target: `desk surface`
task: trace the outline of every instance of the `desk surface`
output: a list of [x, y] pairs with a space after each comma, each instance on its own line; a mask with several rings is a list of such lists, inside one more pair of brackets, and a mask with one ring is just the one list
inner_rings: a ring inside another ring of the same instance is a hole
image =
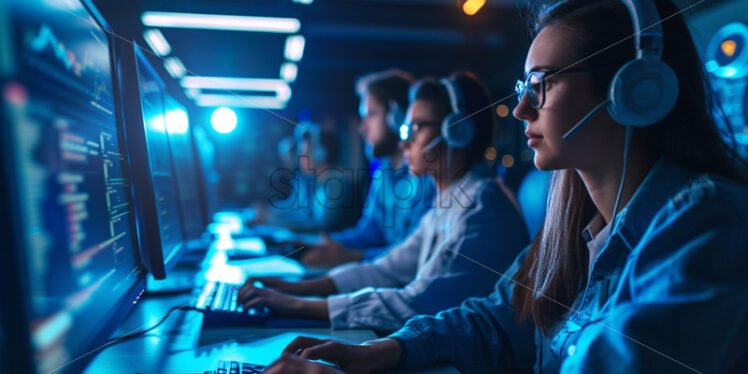
[[[282, 350], [295, 337], [303, 335], [324, 338], [333, 338], [352, 343], [358, 343], [377, 338], [372, 330], [336, 330], [329, 328], [264, 328], [256, 327], [218, 328], [202, 328], [202, 313], [192, 310], [177, 310], [170, 315], [164, 323], [157, 328], [141, 336], [121, 342], [92, 353], [95, 357], [87, 367], [85, 373], [106, 373], [155, 373], [200, 372], [215, 369], [219, 360], [232, 360], [267, 365], [279, 357]], [[187, 305], [196, 298], [196, 294], [186, 294], [152, 296], [142, 299], [112, 336], [121, 336], [153, 325], [173, 307]], [[414, 373], [458, 373], [452, 368], [440, 367], [426, 370], [410, 371]]]

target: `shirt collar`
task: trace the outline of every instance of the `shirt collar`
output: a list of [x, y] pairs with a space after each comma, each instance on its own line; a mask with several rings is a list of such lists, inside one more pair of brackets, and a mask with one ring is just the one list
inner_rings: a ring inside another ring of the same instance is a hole
[[694, 172], [678, 165], [665, 157], [660, 157], [643, 181], [629, 202], [618, 214], [618, 221], [611, 235], [620, 234], [629, 250], [633, 249], [637, 244], [650, 224], [655, 215], [666, 203], [686, 182], [694, 177]]
[[596, 213], [594, 217], [590, 221], [586, 227], [582, 231], [582, 236], [584, 240], [588, 243], [596, 238], [601, 231], [604, 227], [608, 226], [604, 219], [600, 213]]
[[486, 179], [496, 177], [492, 173], [492, 169], [482, 164], [472, 166], [460, 179], [455, 181], [443, 191], [439, 191], [439, 197], [442, 207], [450, 207], [454, 204], [458, 204], [463, 207], [469, 207], [474, 205], [476, 196], [472, 196], [472, 186]]
[[607, 242], [612, 229], [612, 223], [606, 223], [606, 222], [600, 213], [597, 213], [586, 227], [582, 230], [582, 236], [586, 243], [589, 253], [589, 269], [592, 270], [592, 264]]

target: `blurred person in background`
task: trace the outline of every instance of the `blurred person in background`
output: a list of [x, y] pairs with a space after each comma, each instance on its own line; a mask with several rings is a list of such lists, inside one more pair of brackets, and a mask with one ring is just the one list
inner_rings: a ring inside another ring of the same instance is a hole
[[[442, 80], [426, 79], [418, 82], [411, 89], [411, 103], [406, 116], [407, 137], [401, 147], [414, 175], [424, 175], [433, 180], [438, 189], [437, 205], [422, 217], [416, 229], [401, 243], [373, 262], [342, 265], [323, 277], [299, 282], [288, 282], [269, 277], [249, 278], [239, 292], [238, 302], [248, 308], [264, 304], [276, 315], [328, 319], [333, 328], [370, 328], [382, 333], [399, 329], [410, 318], [419, 314], [432, 314], [449, 307], [458, 305], [468, 297], [488, 295], [499, 275], [485, 268], [505, 269], [529, 241], [525, 224], [510, 194], [501, 186], [494, 171], [484, 163], [484, 150], [491, 145], [494, 125], [492, 113], [486, 110], [467, 121], [453, 123], [474, 134], [460, 144], [454, 135], [445, 135], [445, 130], [460, 113], [471, 113], [490, 104], [490, 98], [483, 84], [472, 73], [460, 72]], [[316, 295], [324, 298], [307, 298], [299, 295]], [[264, 288], [255, 287], [256, 281], [262, 281]]]

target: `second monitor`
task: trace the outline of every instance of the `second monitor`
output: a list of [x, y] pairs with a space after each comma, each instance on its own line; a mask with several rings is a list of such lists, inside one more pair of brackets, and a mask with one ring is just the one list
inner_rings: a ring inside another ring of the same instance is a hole
[[123, 113], [128, 151], [129, 149], [138, 228], [142, 260], [155, 279], [164, 279], [168, 270], [175, 265], [183, 251], [184, 239], [180, 218], [176, 182], [172, 169], [172, 163], [168, 137], [165, 106], [165, 85], [137, 45], [122, 42], [119, 46], [120, 81], [122, 85]]
[[205, 226], [199, 193], [197, 171], [196, 158], [194, 154], [193, 141], [191, 134], [192, 130], [186, 110], [175, 98], [167, 94], [165, 98], [165, 111], [166, 127], [171, 151], [174, 174], [177, 182], [177, 191], [180, 207], [182, 227], [186, 240], [198, 239], [204, 231]]

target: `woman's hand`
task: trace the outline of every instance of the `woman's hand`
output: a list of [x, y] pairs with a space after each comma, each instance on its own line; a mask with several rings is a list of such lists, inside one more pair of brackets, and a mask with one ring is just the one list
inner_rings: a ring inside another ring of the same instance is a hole
[[298, 354], [301, 359], [319, 359], [337, 364], [340, 369], [349, 374], [366, 374], [376, 371], [394, 368], [400, 359], [401, 351], [400, 345], [394, 339], [381, 339], [368, 342], [361, 345], [352, 345], [333, 340], [324, 340], [307, 337], [297, 337], [283, 351], [284, 355]]
[[342, 373], [332, 367], [318, 363], [311, 362], [293, 354], [283, 354], [280, 358], [267, 367], [264, 372], [270, 374], [338, 374]]

